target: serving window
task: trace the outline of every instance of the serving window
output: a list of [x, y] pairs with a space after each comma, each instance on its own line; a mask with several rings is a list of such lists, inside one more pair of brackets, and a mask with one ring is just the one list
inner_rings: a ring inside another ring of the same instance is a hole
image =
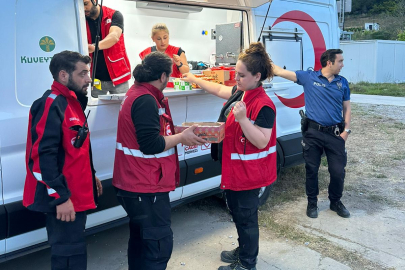
[[[126, 50], [129, 58], [132, 72], [136, 65], [141, 63], [140, 53], [147, 48], [155, 46], [155, 44], [151, 37], [152, 33], [152, 27], [158, 23], [165, 23], [169, 31], [169, 44], [173, 46], [180, 47], [185, 53], [188, 63], [182, 63], [190, 66], [190, 72], [197, 73], [202, 73], [202, 70], [208, 67], [218, 65], [234, 65], [243, 46], [244, 27], [243, 16], [244, 11], [219, 8], [189, 6], [185, 5], [171, 5], [154, 2], [140, 1], [110, 0], [104, 0], [103, 5], [121, 12], [124, 18], [124, 37]], [[99, 99], [121, 99], [125, 94], [99, 96]], [[99, 103], [96, 98], [92, 98], [89, 105], [95, 105]], [[134, 80], [132, 77], [129, 82], [130, 87], [133, 84]], [[229, 35], [232, 30], [233, 35]]]

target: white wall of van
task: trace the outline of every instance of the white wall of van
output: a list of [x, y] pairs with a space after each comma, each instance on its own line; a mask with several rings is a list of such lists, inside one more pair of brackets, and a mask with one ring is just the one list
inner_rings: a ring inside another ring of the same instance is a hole
[[[32, 1], [28, 0], [5, 0], [0, 15], [4, 22], [0, 28], [7, 40], [2, 43], [0, 73], [2, 85], [0, 103], [0, 164], [1, 168], [0, 203], [0, 261], [4, 254], [11, 254], [44, 242], [46, 238], [45, 230], [40, 228], [29, 230], [21, 228], [39, 222], [29, 211], [22, 209], [21, 202], [25, 177], [25, 147], [30, 104], [50, 88], [52, 78], [48, 68], [51, 55], [64, 50], [75, 50], [87, 55], [86, 31], [82, 0], [57, 1], [51, 0]], [[262, 25], [268, 4], [245, 12], [226, 9], [205, 8], [199, 13], [184, 13], [137, 9], [135, 1], [115, 0], [104, 0], [105, 5], [121, 11], [124, 16], [124, 35], [132, 69], [140, 62], [138, 55], [140, 51], [153, 44], [150, 35], [152, 25], [158, 22], [166, 22], [170, 31], [170, 44], [183, 47], [189, 60], [200, 60], [208, 62], [211, 54], [215, 52], [215, 41], [211, 39], [211, 30], [218, 24], [232, 22], [243, 18], [245, 43], [256, 41]], [[272, 26], [271, 34], [273, 40], [265, 39], [266, 48], [277, 64], [294, 70], [315, 67], [320, 50], [339, 47], [335, 0], [273, 0], [266, 26]], [[265, 84], [266, 91], [276, 105], [278, 138], [282, 165], [293, 164], [301, 157], [299, 116], [297, 111], [304, 106], [302, 87], [280, 78], [274, 78], [273, 82]], [[117, 120], [120, 101], [91, 99], [86, 112], [92, 111], [88, 120], [90, 127], [94, 161], [98, 176], [105, 184], [111, 179], [115, 148]], [[175, 124], [187, 121], [216, 121], [224, 100], [209, 95], [199, 89], [192, 92], [167, 93]], [[216, 174], [202, 179], [184, 180], [183, 186], [171, 193], [171, 201], [178, 201], [219, 187], [220, 175]], [[184, 168], [183, 175], [193, 175], [193, 166], [198, 166], [198, 162], [211, 165], [209, 144], [198, 148], [179, 146], [179, 158]], [[105, 202], [99, 207], [104, 210], [90, 214], [87, 225], [88, 229], [126, 216], [121, 206], [112, 206]], [[209, 0], [200, 3], [206, 5], [216, 1]], [[235, 3], [256, 1], [229, 1]], [[208, 35], [202, 35], [203, 30], [208, 31]], [[177, 2], [195, 2], [183, 0]]]

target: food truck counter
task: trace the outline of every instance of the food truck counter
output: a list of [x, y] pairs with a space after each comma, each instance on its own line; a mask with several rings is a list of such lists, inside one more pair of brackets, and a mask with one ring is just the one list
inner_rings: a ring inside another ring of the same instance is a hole
[[[188, 90], [175, 90], [172, 88], [165, 88], [163, 92], [163, 94], [167, 97], [171, 97], [186, 96], [195, 95], [208, 94], [207, 92], [202, 89], [196, 88], [198, 89]], [[101, 100], [123, 100], [125, 93], [120, 94], [99, 95], [98, 98]]]

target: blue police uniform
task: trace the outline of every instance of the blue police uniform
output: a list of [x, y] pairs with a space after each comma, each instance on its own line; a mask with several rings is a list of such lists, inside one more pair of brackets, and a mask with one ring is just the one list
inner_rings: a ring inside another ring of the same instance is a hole
[[330, 82], [322, 74], [320, 70], [318, 71], [296, 71], [297, 81], [296, 83], [304, 87], [306, 110], [306, 114], [310, 122], [309, 128], [303, 133], [303, 153], [306, 165], [306, 192], [309, 203], [316, 203], [319, 194], [318, 183], [318, 172], [322, 155], [325, 150], [328, 162], [328, 170], [330, 174], [330, 183], [328, 188], [329, 200], [333, 203], [339, 202], [343, 192], [345, 172], [345, 168], [347, 161], [347, 156], [345, 148], [345, 142], [343, 138], [335, 134], [337, 125], [343, 121], [343, 102], [350, 100], [350, 91], [348, 81], [343, 77], [338, 75]]

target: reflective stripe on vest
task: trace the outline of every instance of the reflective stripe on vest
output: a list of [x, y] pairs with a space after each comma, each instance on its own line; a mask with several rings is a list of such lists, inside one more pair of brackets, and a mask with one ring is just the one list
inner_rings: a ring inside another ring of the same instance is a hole
[[119, 77], [112, 79], [113, 82], [115, 82], [124, 78], [129, 75], [131, 75], [131, 73], [129, 72]]
[[121, 143], [117, 142], [116, 144], [116, 148], [119, 150], [123, 151], [125, 155], [131, 155], [135, 157], [144, 158], [159, 158], [168, 157], [175, 154], [175, 149], [174, 147], [168, 150], [161, 153], [156, 154], [152, 155], [147, 155], [143, 154], [140, 150], [134, 149], [130, 149], [126, 147], [123, 147]]
[[243, 161], [256, 160], [267, 157], [269, 155], [276, 152], [276, 146], [272, 146], [274, 147], [270, 147], [268, 151], [264, 151], [262, 152], [244, 155], [245, 154], [232, 153], [231, 156], [231, 160], [241, 160]]

